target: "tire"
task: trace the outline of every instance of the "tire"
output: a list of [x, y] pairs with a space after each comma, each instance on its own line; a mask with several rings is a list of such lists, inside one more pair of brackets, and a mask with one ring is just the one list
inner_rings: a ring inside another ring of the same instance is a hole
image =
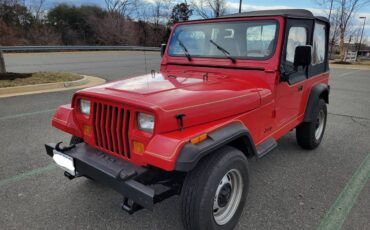
[[225, 146], [206, 157], [199, 162], [196, 168], [187, 174], [181, 192], [181, 216], [184, 227], [189, 230], [226, 230], [233, 229], [237, 223], [243, 210], [247, 195], [249, 182], [248, 164], [246, 156], [240, 151], [229, 146]]
[[76, 136], [72, 136], [70, 141], [70, 145], [78, 144], [83, 142], [85, 141], [81, 138]]
[[327, 118], [327, 109], [326, 102], [322, 99], [320, 99], [318, 108], [317, 115], [314, 121], [308, 122], [304, 122], [299, 125], [296, 130], [296, 136], [297, 142], [302, 148], [307, 149], [314, 149], [319, 146], [323, 138], [326, 126]]

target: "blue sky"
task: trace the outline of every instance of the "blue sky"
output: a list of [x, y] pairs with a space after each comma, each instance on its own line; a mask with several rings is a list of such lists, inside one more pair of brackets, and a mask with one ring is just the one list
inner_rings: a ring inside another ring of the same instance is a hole
[[[301, 8], [310, 10], [316, 15], [323, 15], [325, 14], [324, 10], [317, 5], [314, 0], [282, 0], [278, 1], [270, 0], [243, 0], [243, 11], [260, 10], [266, 9], [287, 8]], [[370, 43], [370, 5], [361, 8], [357, 13], [356, 17], [357, 19], [360, 16], [366, 16], [367, 18], [364, 36]], [[83, 4], [96, 4], [104, 7], [104, 0], [48, 0], [50, 3], [55, 4], [64, 2], [78, 5]], [[239, 0], [226, 0], [228, 4], [228, 12], [236, 12], [238, 8], [239, 4]], [[355, 26], [362, 26], [360, 20], [356, 19]], [[148, 2], [148, 3], [154, 0], [142, 0]], [[182, 2], [179, 0], [174, 0], [174, 2]], [[191, 3], [191, 0], [187, 1]]]

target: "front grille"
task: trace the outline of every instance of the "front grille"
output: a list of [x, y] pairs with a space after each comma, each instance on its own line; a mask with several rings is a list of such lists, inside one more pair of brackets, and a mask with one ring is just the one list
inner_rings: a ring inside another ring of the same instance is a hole
[[93, 102], [93, 116], [94, 130], [95, 142], [96, 146], [102, 150], [110, 153], [130, 158], [130, 149], [129, 144], [128, 133], [130, 117], [130, 111], [122, 107], [97, 102]]

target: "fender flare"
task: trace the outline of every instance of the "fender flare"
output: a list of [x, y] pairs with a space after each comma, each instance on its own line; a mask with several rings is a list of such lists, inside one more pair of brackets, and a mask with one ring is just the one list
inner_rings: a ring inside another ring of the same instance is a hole
[[207, 140], [195, 145], [191, 143], [185, 144], [180, 152], [176, 162], [175, 170], [178, 171], [186, 172], [190, 171], [195, 168], [195, 167], [201, 159], [209, 154], [222, 147], [235, 141], [242, 141], [242, 145], [247, 149], [243, 152], [249, 155], [256, 155], [256, 148], [251, 135], [249, 131], [243, 124], [239, 123], [232, 123], [208, 134]]
[[330, 86], [326, 84], [321, 83], [312, 87], [309, 98], [307, 103], [306, 110], [304, 116], [304, 122], [310, 122], [314, 120], [315, 120], [318, 111], [316, 109], [318, 106], [320, 98], [324, 99], [327, 104], [329, 103], [329, 100]]

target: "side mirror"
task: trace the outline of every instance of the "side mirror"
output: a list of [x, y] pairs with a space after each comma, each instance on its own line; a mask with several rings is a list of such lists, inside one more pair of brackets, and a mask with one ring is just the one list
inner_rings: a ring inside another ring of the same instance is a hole
[[167, 45], [165, 44], [161, 44], [161, 48], [160, 53], [161, 51], [161, 57], [163, 57], [166, 50]]
[[303, 46], [297, 46], [295, 50], [294, 63], [294, 67], [296, 68], [300, 66], [301, 66], [305, 67], [310, 65], [311, 64], [312, 56], [311, 50], [311, 46], [307, 45]]

